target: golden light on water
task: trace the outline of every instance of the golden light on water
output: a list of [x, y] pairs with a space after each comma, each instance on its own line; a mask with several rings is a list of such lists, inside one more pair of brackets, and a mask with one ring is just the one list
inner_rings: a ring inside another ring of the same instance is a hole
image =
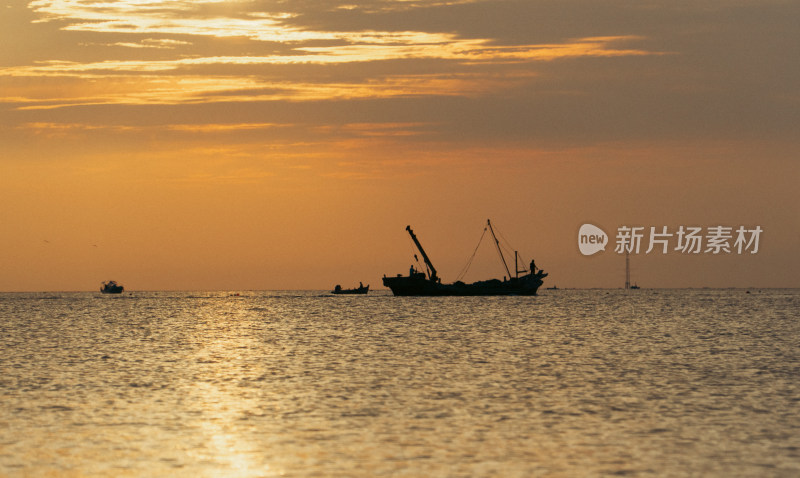
[[[241, 327], [256, 329], [259, 325], [236, 298], [216, 297], [197, 312], [195, 327], [200, 334], [194, 337], [200, 342], [194, 354], [186, 358], [181, 366], [191, 371], [192, 381], [184, 384], [181, 392], [186, 406], [193, 411], [191, 421], [183, 425], [198, 431], [185, 450], [196, 463], [206, 463], [216, 476], [256, 477], [280, 476], [281, 472], [270, 465], [270, 450], [264, 448], [264, 434], [269, 434], [269, 429], [257, 429], [250, 423], [253, 418], [261, 418], [269, 411], [263, 396], [273, 397], [267, 382], [259, 381], [265, 376], [267, 364], [246, 361], [246, 351], [263, 347], [254, 336], [240, 336], [233, 332]], [[264, 384], [263, 393], [256, 393], [253, 384]]]
[[[206, 382], [199, 382], [192, 387], [192, 396], [200, 410], [200, 416], [195, 425], [204, 444], [199, 450], [190, 450], [189, 454], [198, 462], [209, 461], [214, 463], [216, 467], [226, 470], [222, 475], [242, 477], [280, 476], [281, 473], [262, 463], [265, 450], [254, 449], [255, 444], [247, 440], [241, 433], [242, 428], [243, 411], [254, 405], [242, 396], [233, 397], [212, 383]], [[253, 456], [259, 456], [259, 461], [254, 460]]]

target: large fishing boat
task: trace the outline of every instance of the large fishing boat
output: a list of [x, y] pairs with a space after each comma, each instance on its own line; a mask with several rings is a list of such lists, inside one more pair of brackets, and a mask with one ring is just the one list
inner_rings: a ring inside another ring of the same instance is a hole
[[530, 264], [530, 270], [520, 269], [518, 262], [518, 253], [514, 251], [515, 263], [515, 274], [511, 274], [499, 243], [492, 227], [491, 222], [487, 220], [487, 229], [490, 231], [508, 276], [502, 280], [494, 279], [470, 283], [465, 283], [460, 280], [450, 284], [443, 284], [438, 276], [435, 268], [410, 226], [405, 227], [426, 264], [426, 272], [418, 271], [413, 265], [410, 269], [408, 276], [398, 275], [394, 277], [383, 276], [383, 284], [391, 289], [394, 295], [399, 296], [488, 296], [511, 295], [536, 295], [538, 288], [543, 284], [543, 280], [548, 274], [541, 270], [537, 270], [533, 260]]
[[102, 286], [100, 289], [101, 293], [106, 294], [121, 294], [124, 290], [124, 286], [118, 285], [115, 281], [111, 280], [112, 281], [104, 282], [103, 281]]

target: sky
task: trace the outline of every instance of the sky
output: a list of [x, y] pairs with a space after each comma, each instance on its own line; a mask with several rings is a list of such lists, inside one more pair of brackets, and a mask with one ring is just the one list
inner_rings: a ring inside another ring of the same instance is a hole
[[[800, 3], [795, 1], [397, 0], [348, 1], [330, 0], [120, 0], [4, 0], [0, 10], [0, 291], [96, 290], [101, 281], [115, 279], [129, 290], [214, 290], [325, 289], [362, 283], [381, 289], [381, 276], [408, 272], [415, 251], [404, 227], [412, 226], [445, 283], [456, 280], [476, 248], [488, 218], [513, 250], [548, 272], [545, 287], [622, 287], [625, 275], [625, 255], [614, 250], [622, 227], [644, 227], [643, 247], [630, 255], [632, 280], [643, 287], [800, 287], [800, 61]], [[485, 237], [463, 279], [469, 281], [508, 275]], [[583, 224], [594, 224], [607, 234], [608, 247], [588, 257], [579, 252], [578, 231]], [[677, 233], [681, 227], [699, 227], [705, 241], [697, 254], [680, 250]], [[730, 228], [729, 252], [706, 250], [714, 227]], [[758, 246], [736, 250], [738, 228], [759, 229]], [[650, 228], [669, 234], [667, 248], [646, 252]]]

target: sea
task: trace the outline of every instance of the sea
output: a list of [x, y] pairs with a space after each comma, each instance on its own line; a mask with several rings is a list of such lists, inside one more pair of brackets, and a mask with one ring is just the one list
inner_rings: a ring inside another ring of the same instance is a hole
[[800, 289], [606, 290], [543, 290], [535, 297], [395, 297], [385, 290], [363, 296], [336, 296], [324, 291], [129, 292], [115, 297], [93, 293], [0, 293], [0, 477], [535, 477], [653, 476], [800, 477]]

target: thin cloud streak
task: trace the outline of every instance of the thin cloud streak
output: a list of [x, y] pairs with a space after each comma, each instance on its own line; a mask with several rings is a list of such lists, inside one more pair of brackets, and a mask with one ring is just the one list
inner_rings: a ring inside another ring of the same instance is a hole
[[[145, 39], [139, 42], [120, 42], [108, 44], [104, 46], [119, 46], [128, 48], [145, 49], [174, 49], [180, 46], [192, 45], [190, 44], [192, 43], [183, 41], [163, 39]], [[88, 47], [92, 45], [84, 45]]]
[[285, 20], [293, 18], [298, 14], [283, 12], [237, 12], [236, 3], [226, 12], [204, 13], [200, 7], [207, 4], [228, 3], [215, 0], [192, 2], [154, 1], [145, 3], [133, 1], [87, 3], [76, 0], [40, 0], [31, 2], [30, 7], [41, 16], [41, 22], [57, 21], [66, 23], [63, 30], [102, 33], [125, 33], [224, 37], [243, 37], [262, 42], [290, 43], [326, 40], [340, 40], [359, 43], [411, 43], [420, 41], [436, 42], [438, 35], [419, 32], [355, 32], [315, 31], [287, 24]]
[[[15, 104], [21, 109], [47, 109], [81, 105], [116, 104], [173, 104], [230, 101], [234, 102], [283, 100], [298, 101], [332, 99], [381, 98], [438, 95], [444, 96], [473, 95], [512, 88], [536, 76], [533, 72], [484, 72], [470, 67], [494, 64], [517, 64], [565, 59], [656, 55], [661, 54], [638, 49], [615, 48], [617, 44], [637, 41], [639, 37], [627, 36], [585, 38], [562, 44], [504, 46], [492, 45], [489, 40], [460, 40], [451, 35], [442, 35], [438, 43], [387, 45], [352, 45], [344, 47], [301, 47], [296, 49], [302, 55], [237, 56], [186, 58], [163, 60], [108, 60], [97, 62], [84, 62], [57, 60], [40, 61], [33, 65], [0, 68], [0, 78], [72, 78], [92, 81], [84, 91], [78, 90], [74, 96], [64, 92], [59, 96], [41, 97], [41, 92], [17, 85], [5, 88], [6, 95], [0, 101]], [[279, 80], [261, 75], [261, 68], [268, 66], [352, 64], [356, 63], [435, 60], [461, 66], [465, 71], [414, 75], [398, 74], [364, 78], [358, 81], [343, 82], [325, 78], [315, 81]], [[231, 74], [230, 67], [239, 68], [238, 75]], [[206, 70], [201, 75], [198, 68]]]
[[[21, 91], [15, 96], [0, 97], [0, 102], [17, 104], [17, 110], [41, 110], [90, 105], [166, 105], [240, 102], [337, 100], [435, 96], [476, 96], [530, 81], [532, 75], [478, 75], [462, 74], [434, 75], [400, 75], [349, 83], [305, 83], [289, 81], [275, 82], [250, 78], [164, 77], [114, 77], [104, 80], [109, 88], [98, 88], [97, 79], [93, 83], [94, 90], [86, 90], [76, 87], [74, 97], [64, 92], [57, 96], [35, 96]], [[82, 96], [83, 92], [95, 94], [91, 96]], [[112, 93], [107, 90], [117, 90]]]
[[489, 40], [459, 40], [450, 35], [444, 35], [437, 41], [403, 45], [359, 45], [328, 47], [305, 47], [297, 48], [301, 55], [242, 56], [183, 58], [169, 60], [110, 60], [86, 63], [58, 60], [43, 61], [31, 66], [0, 68], [0, 76], [72, 76], [95, 77], [113, 73], [145, 73], [175, 71], [188, 67], [214, 65], [247, 65], [252, 66], [306, 63], [313, 64], [357, 63], [361, 62], [420, 59], [454, 60], [471, 63], [549, 61], [568, 58], [660, 55], [664, 53], [635, 49], [618, 49], [610, 46], [615, 43], [640, 39], [634, 36], [624, 36], [585, 38], [562, 44], [503, 46], [493, 46]]

